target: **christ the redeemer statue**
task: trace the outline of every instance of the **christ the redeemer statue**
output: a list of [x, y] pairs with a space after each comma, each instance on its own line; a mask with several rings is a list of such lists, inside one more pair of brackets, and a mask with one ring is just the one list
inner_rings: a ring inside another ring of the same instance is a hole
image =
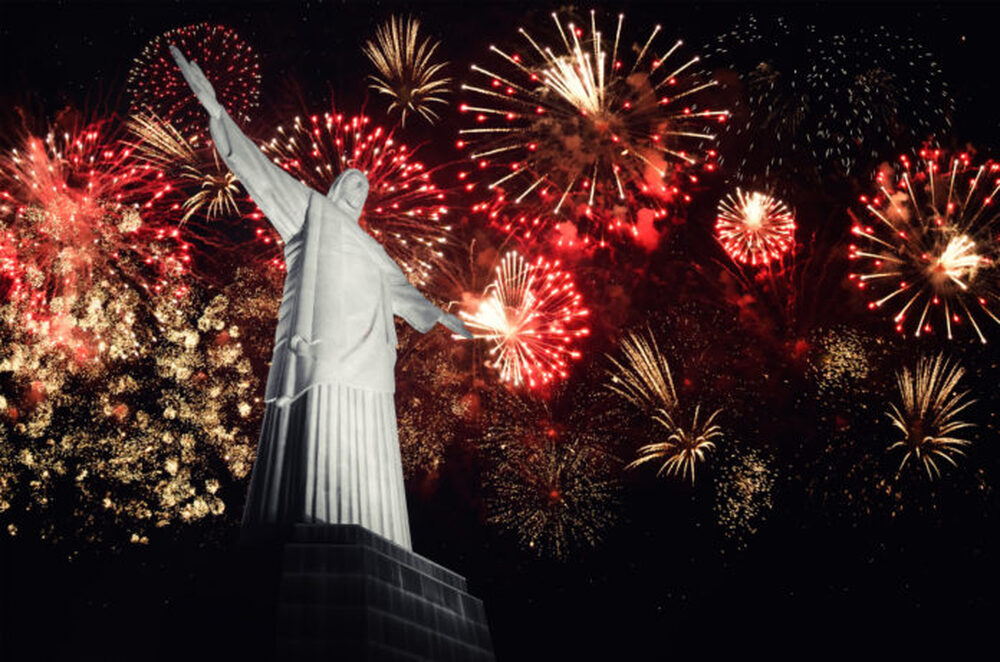
[[399, 267], [357, 223], [369, 190], [365, 174], [352, 168], [344, 171], [325, 195], [311, 189], [272, 162], [244, 135], [215, 97], [214, 90], [200, 69], [171, 45], [171, 51], [189, 85], [210, 116], [210, 132], [218, 152], [283, 239], [287, 271], [265, 397], [266, 408], [243, 521], [244, 528], [301, 523], [360, 524], [410, 550], [411, 546], [394, 403], [396, 344], [394, 315], [398, 315], [423, 334], [439, 323], [463, 337], [473, 337], [458, 318], [437, 308], [409, 283]]

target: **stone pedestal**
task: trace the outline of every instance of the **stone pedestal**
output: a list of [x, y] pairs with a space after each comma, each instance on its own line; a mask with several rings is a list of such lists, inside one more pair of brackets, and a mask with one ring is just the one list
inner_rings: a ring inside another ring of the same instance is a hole
[[278, 602], [277, 659], [282, 661], [343, 660], [372, 662], [393, 661], [474, 662], [495, 660], [483, 603], [467, 593], [466, 579], [358, 525], [296, 525], [282, 551], [282, 566]]

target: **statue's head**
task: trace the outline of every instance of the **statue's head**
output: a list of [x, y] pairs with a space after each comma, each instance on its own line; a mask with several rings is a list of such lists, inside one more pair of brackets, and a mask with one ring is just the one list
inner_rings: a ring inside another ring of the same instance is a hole
[[327, 195], [337, 206], [356, 219], [359, 218], [369, 191], [369, 184], [365, 175], [359, 170], [351, 168], [341, 173], [330, 188]]

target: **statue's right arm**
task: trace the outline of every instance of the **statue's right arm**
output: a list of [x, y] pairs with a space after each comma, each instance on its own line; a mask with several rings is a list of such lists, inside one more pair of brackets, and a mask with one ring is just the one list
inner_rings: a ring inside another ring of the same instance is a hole
[[304, 221], [311, 189], [303, 184], [268, 158], [239, 128], [224, 109], [218, 116], [212, 116], [210, 120], [210, 132], [219, 155], [244, 186], [250, 196], [286, 242], [298, 232]]
[[217, 150], [226, 164], [242, 183], [251, 197], [286, 242], [298, 232], [304, 221], [311, 190], [266, 157], [261, 151], [240, 129], [217, 100], [212, 85], [196, 63], [190, 61], [172, 44], [170, 50], [185, 80], [210, 116], [210, 131]]

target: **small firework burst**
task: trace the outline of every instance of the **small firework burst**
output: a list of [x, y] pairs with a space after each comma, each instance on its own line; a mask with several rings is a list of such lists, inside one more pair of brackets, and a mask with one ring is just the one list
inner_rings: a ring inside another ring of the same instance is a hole
[[690, 424], [664, 409], [657, 410], [652, 419], [661, 426], [667, 435], [666, 440], [641, 446], [638, 450], [638, 458], [626, 466], [628, 470], [650, 461], [663, 461], [656, 475], [677, 475], [683, 479], [690, 475], [692, 486], [695, 481], [695, 470], [697, 465], [705, 460], [708, 453], [716, 448], [714, 440], [722, 437], [722, 432], [715, 420], [721, 410], [716, 410], [699, 422], [700, 404], [695, 409]]
[[937, 461], [942, 460], [957, 467], [955, 459], [964, 455], [964, 449], [972, 443], [954, 434], [976, 427], [972, 423], [960, 420], [959, 415], [976, 401], [968, 399], [969, 391], [957, 391], [957, 386], [965, 371], [957, 361], [952, 362], [941, 354], [934, 358], [924, 357], [918, 360], [915, 371], [905, 367], [896, 375], [899, 392], [899, 405], [892, 403], [887, 414], [894, 426], [903, 434], [903, 438], [893, 443], [888, 450], [903, 449], [904, 455], [897, 471], [897, 476], [910, 460], [920, 464], [932, 480], [942, 475]]
[[781, 259], [793, 246], [795, 227], [794, 215], [782, 201], [762, 192], [745, 192], [737, 187], [735, 197], [731, 194], [719, 202], [716, 226], [716, 235], [723, 248], [734, 261], [753, 266], [765, 265]]
[[485, 433], [486, 452], [494, 457], [493, 469], [487, 475], [489, 522], [513, 533], [521, 545], [541, 556], [564, 558], [574, 549], [597, 546], [615, 520], [619, 485], [612, 471], [614, 460], [603, 448], [602, 439], [583, 421], [571, 421], [568, 426], [552, 420], [551, 414], [512, 396], [507, 396], [502, 418]]
[[589, 312], [582, 304], [582, 299], [569, 272], [560, 269], [558, 260], [551, 262], [541, 257], [531, 264], [514, 250], [505, 254], [496, 270], [496, 278], [487, 287], [474, 312], [459, 312], [476, 338], [485, 339], [491, 346], [490, 355], [501, 380], [516, 386], [536, 387], [568, 377], [568, 360], [579, 358], [580, 352], [573, 348], [573, 343], [590, 333], [584, 324]]
[[425, 284], [445, 257], [444, 250], [448, 244], [451, 228], [445, 221], [449, 213], [448, 192], [435, 183], [434, 173], [418, 160], [415, 151], [396, 141], [394, 132], [373, 124], [367, 116], [346, 117], [334, 111], [306, 118], [296, 117], [289, 128], [279, 126], [276, 135], [262, 146], [262, 150], [276, 163], [313, 189], [326, 192], [340, 173], [349, 168], [361, 169], [369, 180], [370, 190], [360, 221], [362, 227], [380, 241], [387, 253], [399, 263], [410, 280], [418, 284]]
[[696, 406], [689, 421], [683, 417], [669, 365], [659, 350], [654, 335], [649, 331], [645, 334], [630, 332], [622, 341], [624, 361], [608, 356], [614, 367], [610, 372], [606, 387], [651, 416], [656, 436], [666, 434], [666, 440], [641, 446], [638, 450], [638, 458], [626, 466], [628, 470], [655, 459], [664, 462], [656, 475], [679, 475], [683, 479], [689, 475], [693, 485], [695, 478], [695, 467], [716, 447], [715, 440], [722, 438], [722, 430], [715, 421], [722, 410], [716, 409], [706, 417], [702, 415], [700, 404]]
[[[655, 41], [662, 28], [658, 24], [643, 42], [629, 47], [622, 34], [624, 16], [619, 14], [612, 41], [598, 29], [596, 13], [591, 11], [589, 31], [552, 13], [558, 45], [547, 46], [522, 28], [518, 31], [525, 41], [523, 52], [490, 49], [499, 58], [495, 68], [473, 65], [472, 71], [484, 81], [461, 87], [477, 100], [462, 104], [459, 109], [473, 117], [476, 126], [460, 130], [459, 147], [470, 147], [469, 158], [490, 173], [489, 189], [495, 193], [493, 202], [481, 206], [500, 227], [528, 238], [561, 222], [571, 222], [585, 245], [607, 246], [607, 237], [621, 233], [638, 237], [637, 225], [664, 218], [672, 204], [687, 197], [680, 187], [698, 176], [689, 173], [692, 166], [703, 164], [711, 170], [712, 124], [725, 120], [728, 112], [705, 107], [703, 93], [716, 83], [696, 73], [697, 57], [677, 59], [682, 41], [662, 49]], [[631, 51], [634, 58], [628, 65], [621, 58]]]
[[766, 455], [756, 450], [752, 449], [738, 453], [725, 464], [715, 479], [716, 499], [714, 508], [717, 521], [727, 538], [741, 548], [746, 546], [747, 539], [755, 534], [772, 509], [776, 473]]
[[242, 38], [229, 28], [211, 23], [200, 23], [170, 30], [150, 41], [134, 61], [127, 80], [127, 88], [132, 101], [132, 111], [152, 113], [172, 124], [186, 140], [205, 143], [207, 128], [205, 112], [183, 78], [169, 51], [169, 46], [174, 45], [200, 66], [214, 89], [219, 102], [235, 117], [245, 122], [250, 119], [248, 113], [258, 106], [261, 80], [259, 56]]
[[871, 217], [870, 224], [857, 221], [851, 230], [860, 243], [849, 246], [849, 258], [858, 261], [859, 269], [848, 277], [863, 291], [870, 290], [876, 297], [869, 302], [870, 310], [895, 310], [893, 321], [898, 332], [918, 337], [943, 327], [949, 341], [967, 324], [983, 344], [987, 338], [981, 322], [987, 319], [1000, 323], [997, 313], [996, 265], [998, 254], [995, 197], [1000, 190], [1000, 164], [989, 162], [975, 167], [966, 153], [953, 157], [942, 172], [942, 152], [926, 149], [919, 152], [923, 164], [917, 171], [906, 157], [901, 157], [899, 176], [884, 168], [877, 174], [878, 193], [860, 197]]
[[363, 50], [379, 74], [370, 76], [372, 90], [392, 98], [388, 113], [399, 112], [401, 125], [405, 126], [407, 113], [416, 114], [432, 124], [440, 117], [430, 106], [438, 104], [446, 105], [445, 95], [449, 94], [451, 79], [441, 75], [446, 63], [433, 61], [434, 54], [441, 43], [429, 37], [419, 38], [420, 21], [409, 16], [405, 21], [399, 16], [394, 16], [376, 29], [375, 39], [366, 42]]

